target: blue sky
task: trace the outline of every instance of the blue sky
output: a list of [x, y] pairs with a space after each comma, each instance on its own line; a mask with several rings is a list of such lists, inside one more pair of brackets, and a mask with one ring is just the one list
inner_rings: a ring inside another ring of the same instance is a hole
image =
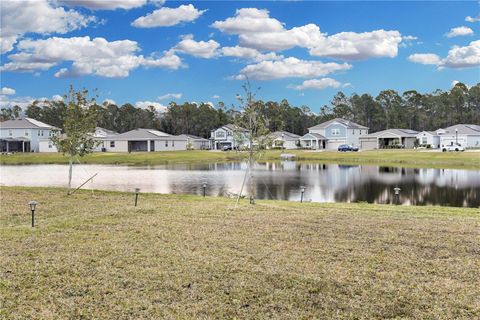
[[170, 101], [225, 102], [228, 106], [236, 102], [235, 98], [247, 76], [254, 87], [260, 87], [258, 98], [270, 100], [288, 99], [292, 105], [308, 105], [315, 113], [339, 91], [376, 94], [383, 89], [393, 89], [401, 92], [412, 89], [422, 92], [431, 92], [436, 89], [449, 90], [455, 80], [471, 85], [479, 82], [480, 52], [478, 2], [424, 2], [262, 1], [200, 1], [190, 2], [139, 0], [63, 0], [9, 1], [2, 1], [1, 104], [26, 103], [32, 99], [64, 94], [71, 83], [77, 88], [98, 89], [99, 101], [110, 99], [120, 105], [127, 102], [141, 106], [154, 103], [160, 108]]

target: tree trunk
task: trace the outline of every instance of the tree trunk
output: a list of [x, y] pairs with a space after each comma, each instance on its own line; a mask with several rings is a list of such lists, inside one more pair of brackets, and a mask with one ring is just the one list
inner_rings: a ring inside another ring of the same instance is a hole
[[69, 159], [69, 169], [68, 186], [68, 194], [70, 193], [71, 187], [72, 178], [73, 164], [73, 157], [70, 156]]

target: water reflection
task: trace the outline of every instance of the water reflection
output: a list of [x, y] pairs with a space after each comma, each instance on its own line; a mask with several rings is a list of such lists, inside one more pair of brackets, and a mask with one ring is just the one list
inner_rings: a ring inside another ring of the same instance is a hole
[[[309, 163], [300, 163], [287, 161], [258, 164], [254, 171], [254, 185], [257, 198], [300, 201], [300, 186], [306, 185], [305, 200], [319, 202], [350, 202], [391, 203], [395, 201], [393, 188], [398, 186], [401, 190], [399, 200], [401, 204], [424, 205], [440, 205], [464, 207], [480, 207], [480, 171], [445, 169], [420, 169]], [[203, 194], [202, 184], [207, 182], [207, 195], [231, 195], [239, 193], [247, 167], [246, 163], [234, 162], [226, 163], [184, 164], [134, 167], [129, 166], [89, 165], [76, 166], [73, 184], [78, 185], [98, 171], [98, 175], [93, 182], [86, 185], [87, 188], [126, 191], [139, 187], [145, 192]], [[66, 165], [29, 165], [25, 166], [0, 166], [0, 184], [5, 185], [36, 186], [65, 186], [68, 170]]]

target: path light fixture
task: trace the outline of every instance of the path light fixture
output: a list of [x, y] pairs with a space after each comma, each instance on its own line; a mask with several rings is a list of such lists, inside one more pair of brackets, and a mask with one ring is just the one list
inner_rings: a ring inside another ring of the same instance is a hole
[[299, 202], [303, 203], [303, 200], [306, 187], [304, 186], [302, 186], [300, 187], [301, 191], [301, 201]]
[[135, 188], [135, 208], [137, 205], [138, 199], [138, 195], [140, 191], [140, 188]]
[[396, 187], [393, 189], [394, 191], [396, 202], [398, 205], [399, 203], [399, 197], [401, 189], [402, 188]]
[[203, 195], [204, 199], [206, 195], [206, 190], [207, 184], [205, 181], [203, 184]]
[[30, 208], [32, 215], [31, 226], [34, 227], [35, 221], [35, 213], [36, 207], [38, 203], [39, 202], [37, 202], [33, 200], [34, 201], [31, 201], [27, 204], [31, 207]]

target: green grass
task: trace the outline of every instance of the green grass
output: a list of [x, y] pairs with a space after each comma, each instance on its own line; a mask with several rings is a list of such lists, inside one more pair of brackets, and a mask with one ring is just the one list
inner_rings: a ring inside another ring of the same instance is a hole
[[[269, 151], [264, 153], [260, 161], [280, 161], [280, 153], [294, 153], [298, 161], [333, 163], [350, 164], [368, 164], [388, 166], [419, 167], [446, 168], [473, 169], [480, 169], [480, 152], [446, 153], [425, 151], [403, 150], [391, 150], [369, 151], [350, 153], [332, 152], [315, 152], [299, 150], [288, 150], [284, 151]], [[181, 163], [219, 162], [238, 161], [247, 158], [246, 153], [232, 152], [188, 151], [177, 151], [175, 152], [129, 153], [94, 153], [82, 158], [82, 163], [95, 164], [153, 165], [158, 164]], [[60, 154], [18, 153], [13, 155], [0, 155], [0, 164], [63, 164], [68, 163], [68, 158]]]
[[[480, 215], [477, 209], [396, 206], [363, 204], [325, 204], [260, 201], [254, 207], [243, 202], [236, 210], [232, 199], [174, 195], [140, 194], [139, 207], [133, 207], [133, 194], [84, 190], [68, 197], [62, 189], [2, 187], [0, 191], [0, 319], [155, 319], [230, 318], [253, 319], [275, 318], [290, 319], [381, 319], [385, 318], [420, 319], [475, 319], [480, 317]], [[33, 199], [39, 201], [36, 228], [31, 228], [27, 202]]]

